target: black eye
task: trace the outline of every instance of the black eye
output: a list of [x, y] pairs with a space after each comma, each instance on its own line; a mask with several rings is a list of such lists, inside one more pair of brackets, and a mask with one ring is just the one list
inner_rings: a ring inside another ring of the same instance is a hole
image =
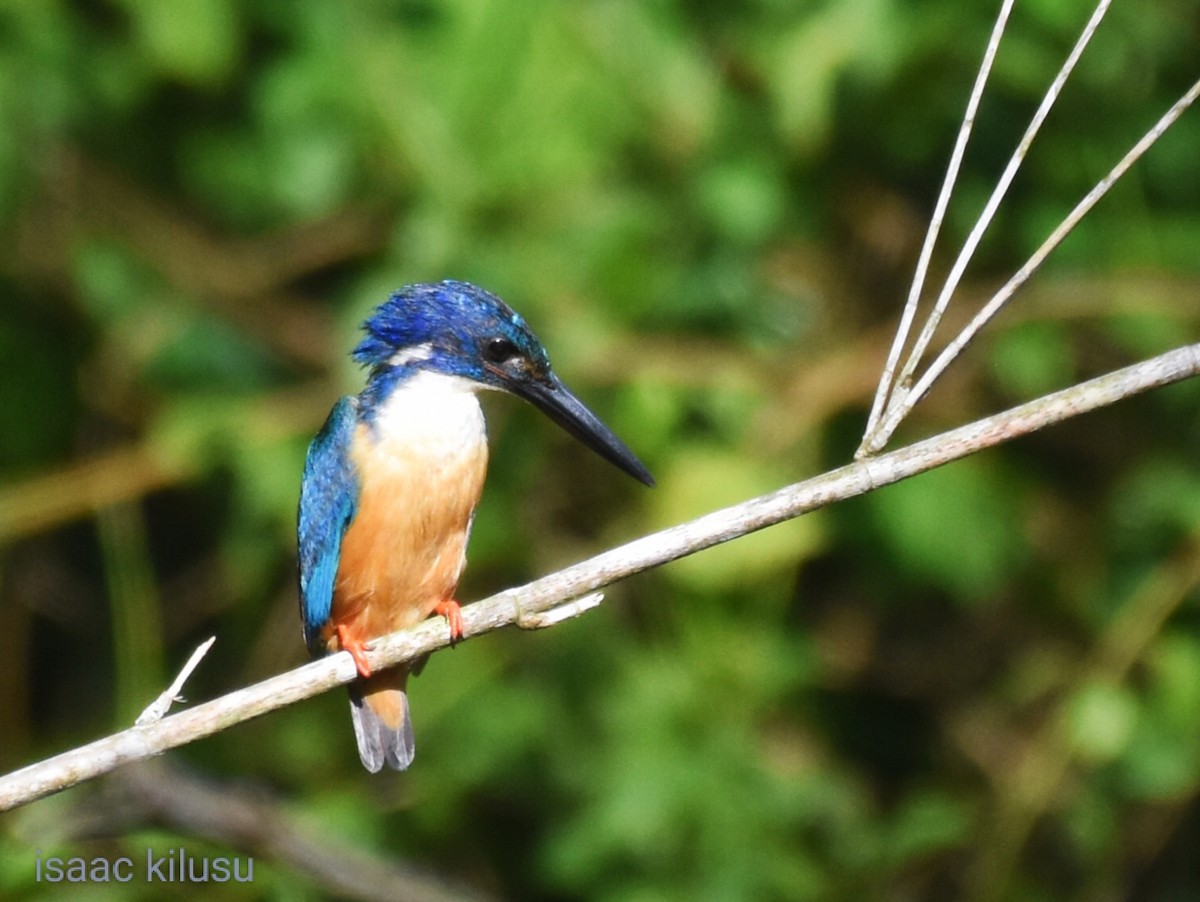
[[506, 362], [520, 353], [513, 343], [503, 338], [491, 338], [485, 345], [483, 349], [483, 355], [486, 360], [492, 363], [501, 364]]

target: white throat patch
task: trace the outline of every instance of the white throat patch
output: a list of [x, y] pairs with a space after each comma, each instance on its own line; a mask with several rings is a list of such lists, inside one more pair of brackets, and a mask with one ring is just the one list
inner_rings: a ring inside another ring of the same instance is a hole
[[[461, 453], [476, 453], [480, 444], [486, 442], [486, 427], [476, 393], [483, 386], [466, 378], [421, 370], [416, 372], [397, 386], [376, 412], [374, 426], [376, 438], [390, 451], [454, 456]], [[422, 346], [406, 350], [417, 351]]]

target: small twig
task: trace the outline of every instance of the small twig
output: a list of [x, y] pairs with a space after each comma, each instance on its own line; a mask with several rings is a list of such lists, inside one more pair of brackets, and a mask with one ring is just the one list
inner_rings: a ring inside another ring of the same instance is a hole
[[151, 704], [144, 709], [135, 722], [135, 726], [144, 726], [161, 720], [175, 701], [183, 701], [180, 693], [185, 682], [214, 643], [216, 637], [212, 636], [196, 648], [175, 679]]
[[530, 630], [543, 629], [578, 616], [598, 606], [604, 599], [603, 593], [595, 592], [567, 602], [544, 612], [526, 612], [518, 608], [517, 615], [514, 621], [519, 628]]
[[[482, 634], [580, 598], [618, 580], [795, 517], [827, 505], [909, 477], [1005, 441], [1155, 387], [1200, 374], [1200, 346], [1189, 345], [889, 453], [848, 464], [827, 473], [636, 540], [528, 584], [463, 608], [464, 636]], [[100, 775], [133, 761], [145, 759], [352, 681], [358, 672], [349, 653], [339, 653], [146, 725], [134, 727], [0, 777], [0, 810], [7, 810]], [[366, 658], [373, 668], [380, 669], [430, 653], [450, 643], [444, 621], [436, 617], [412, 629], [388, 635], [374, 643]]]

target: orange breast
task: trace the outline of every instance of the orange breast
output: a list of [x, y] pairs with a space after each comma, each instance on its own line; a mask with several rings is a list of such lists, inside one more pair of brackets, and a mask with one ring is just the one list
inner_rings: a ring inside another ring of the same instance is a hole
[[465, 564], [466, 547], [474, 510], [482, 490], [487, 461], [487, 448], [480, 418], [480, 429], [461, 431], [450, 441], [412, 441], [373, 433], [367, 425], [360, 425], [352, 456], [360, 477], [361, 492], [357, 515], [343, 538], [330, 622], [323, 633], [330, 651], [337, 650], [336, 629], [342, 625], [355, 639], [366, 640], [414, 625], [429, 616], [437, 604], [452, 597]]

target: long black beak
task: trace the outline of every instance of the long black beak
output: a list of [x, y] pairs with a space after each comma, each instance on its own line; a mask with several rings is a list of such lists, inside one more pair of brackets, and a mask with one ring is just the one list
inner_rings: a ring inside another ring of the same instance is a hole
[[604, 458], [644, 484], [653, 487], [656, 481], [630, 449], [551, 372], [541, 379], [532, 378], [508, 381], [510, 391], [529, 401], [572, 436]]

